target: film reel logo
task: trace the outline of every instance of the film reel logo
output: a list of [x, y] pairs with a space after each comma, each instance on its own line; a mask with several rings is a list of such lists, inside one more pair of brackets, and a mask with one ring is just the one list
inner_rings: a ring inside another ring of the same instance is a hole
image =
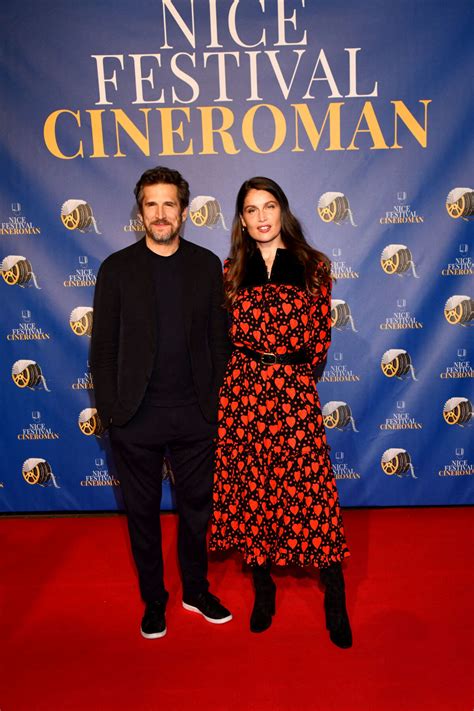
[[223, 228], [227, 229], [220, 205], [217, 199], [211, 196], [207, 196], [201, 195], [194, 198], [191, 202], [189, 208], [189, 213], [192, 223], [197, 227], [206, 227], [210, 229], [215, 229], [220, 221]]
[[474, 319], [474, 303], [473, 299], [466, 295], [453, 295], [446, 301], [444, 309], [444, 315], [447, 321], [452, 325], [458, 325], [465, 326]]
[[2, 277], [7, 284], [11, 286], [17, 285], [23, 288], [30, 286], [32, 281], [37, 290], [41, 288], [38, 284], [30, 262], [26, 257], [19, 255], [9, 255], [3, 259], [0, 269]]
[[346, 402], [340, 401], [331, 401], [326, 403], [322, 409], [323, 418], [325, 427], [329, 429], [345, 430], [350, 424], [354, 432], [358, 432], [350, 407]]
[[72, 330], [78, 337], [86, 336], [90, 337], [92, 332], [93, 316], [93, 309], [90, 307], [84, 307], [80, 306], [73, 309], [71, 313], [69, 321]]
[[446, 423], [450, 425], [458, 425], [462, 427], [470, 423], [473, 416], [473, 406], [469, 399], [464, 397], [454, 397], [447, 400], [443, 408], [443, 417]]
[[21, 389], [28, 388], [32, 390], [36, 388], [37, 386], [42, 385], [45, 391], [50, 392], [40, 367], [38, 363], [32, 360], [28, 360], [22, 359], [15, 362], [12, 367], [12, 378], [15, 384]]
[[451, 190], [448, 194], [446, 201], [446, 209], [448, 213], [453, 219], [457, 219], [461, 218], [466, 221], [474, 218], [474, 191], [470, 188], [465, 188], [459, 187]]
[[411, 252], [406, 245], [398, 244], [390, 244], [385, 247], [381, 254], [380, 263], [384, 272], [389, 275], [396, 274], [400, 276], [404, 274], [411, 268], [412, 273], [415, 278], [419, 278], [416, 271]]
[[387, 378], [391, 378], [395, 377], [402, 380], [409, 372], [413, 380], [417, 381], [411, 359], [410, 355], [406, 350], [400, 349], [388, 349], [383, 355], [381, 361], [381, 369], [383, 373]]
[[86, 408], [81, 411], [78, 418], [78, 424], [79, 428], [84, 435], [89, 436], [95, 435], [100, 436], [103, 434], [104, 430], [96, 409], [94, 408]]
[[50, 464], [45, 459], [37, 458], [30, 458], [25, 460], [22, 466], [22, 475], [25, 482], [31, 485], [38, 485], [42, 487], [52, 486], [56, 488], [60, 488], [52, 471]]
[[327, 223], [333, 222], [339, 226], [348, 220], [353, 227], [356, 227], [347, 197], [342, 192], [326, 192], [320, 196], [318, 203], [317, 210], [320, 218]]
[[101, 234], [99, 230], [90, 205], [85, 200], [69, 199], [62, 204], [61, 211], [61, 220], [64, 226], [70, 231], [77, 230], [83, 233], [90, 232], [93, 228], [96, 234]]
[[331, 323], [332, 327], [338, 330], [344, 330], [349, 324], [353, 332], [357, 332], [354, 323], [350, 308], [346, 301], [338, 299], [332, 299], [331, 304]]
[[410, 473], [411, 477], [416, 479], [416, 477], [410, 455], [405, 449], [395, 448], [389, 448], [383, 454], [381, 460], [381, 467], [384, 473], [389, 476], [394, 476], [402, 477]]

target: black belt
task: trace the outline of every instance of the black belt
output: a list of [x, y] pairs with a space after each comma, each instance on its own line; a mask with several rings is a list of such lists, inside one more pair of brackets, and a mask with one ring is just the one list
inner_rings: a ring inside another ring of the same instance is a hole
[[307, 351], [303, 348], [294, 352], [285, 354], [265, 353], [258, 352], [246, 347], [235, 347], [237, 351], [239, 351], [245, 354], [254, 360], [265, 365], [278, 364], [299, 364], [310, 363], [310, 359]]

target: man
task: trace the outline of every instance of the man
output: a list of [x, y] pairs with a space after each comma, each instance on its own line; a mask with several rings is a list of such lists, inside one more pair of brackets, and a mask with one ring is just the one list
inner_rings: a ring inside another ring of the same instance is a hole
[[136, 185], [135, 194], [145, 231], [144, 239], [107, 257], [99, 270], [94, 301], [94, 320], [91, 349], [91, 366], [98, 412], [103, 425], [109, 428], [111, 446], [126, 509], [132, 550], [138, 573], [141, 594], [146, 606], [140, 633], [149, 640], [166, 635], [165, 611], [168, 595], [164, 585], [160, 519], [163, 459], [165, 451], [169, 454], [173, 468], [178, 516], [178, 554], [183, 586], [183, 608], [204, 615], [207, 621], [218, 624], [231, 621], [232, 615], [209, 590], [207, 575], [206, 530], [211, 507], [213, 440], [216, 433], [217, 399], [229, 352], [226, 315], [223, 305], [221, 265], [216, 255], [181, 238], [181, 228], [187, 216], [189, 200], [189, 185], [178, 172], [162, 167], [146, 170]]

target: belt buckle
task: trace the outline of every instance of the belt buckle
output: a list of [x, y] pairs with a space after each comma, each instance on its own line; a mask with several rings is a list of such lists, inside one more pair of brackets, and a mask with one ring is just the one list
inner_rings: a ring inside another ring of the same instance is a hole
[[[276, 354], [272, 353], [263, 353], [261, 356], [261, 363], [266, 364], [276, 364]], [[269, 361], [268, 358], [272, 358]]]

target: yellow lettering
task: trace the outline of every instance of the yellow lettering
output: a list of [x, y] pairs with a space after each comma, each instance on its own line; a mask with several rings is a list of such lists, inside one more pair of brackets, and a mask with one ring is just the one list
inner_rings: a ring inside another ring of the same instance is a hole
[[321, 136], [329, 115], [329, 146], [324, 150], [344, 150], [341, 144], [341, 134], [340, 130], [341, 118], [341, 108], [345, 102], [334, 102], [329, 104], [320, 131], [316, 126], [307, 105], [305, 104], [291, 104], [295, 111], [295, 146], [291, 152], [304, 152], [299, 143], [299, 118], [314, 151], [318, 148]]
[[110, 157], [105, 152], [103, 136], [102, 114], [104, 113], [103, 108], [102, 110], [87, 110], [86, 112], [90, 114], [91, 118], [91, 134], [92, 138], [93, 152], [90, 156], [92, 158], [103, 158]]
[[[225, 153], [234, 155], [240, 152], [235, 146], [232, 136], [228, 131], [232, 126], [234, 122], [234, 115], [231, 109], [227, 107], [220, 107], [207, 106], [203, 107], [197, 107], [201, 114], [202, 128], [202, 150], [199, 155], [217, 155], [214, 145], [214, 134], [219, 134]], [[220, 113], [222, 120], [219, 128], [213, 126], [213, 113]]]
[[428, 124], [427, 117], [428, 119], [428, 105], [432, 100], [421, 100], [418, 102], [424, 105], [424, 127], [420, 124], [406, 106], [403, 101], [391, 101], [395, 108], [394, 133], [394, 143], [392, 149], [399, 149], [403, 147], [398, 142], [398, 118], [400, 118], [408, 129], [423, 148], [427, 148]]
[[177, 127], [173, 129], [173, 112], [180, 111], [184, 113], [189, 124], [190, 120], [190, 111], [189, 107], [180, 107], [176, 108], [161, 108], [156, 110], [160, 112], [161, 116], [162, 143], [163, 149], [159, 155], [193, 155], [193, 140], [188, 141], [187, 148], [183, 151], [176, 151], [174, 145], [173, 134], [177, 134], [182, 141], [184, 141], [183, 128], [182, 120]]
[[43, 132], [45, 144], [47, 148], [53, 156], [61, 159], [68, 160], [80, 157], [84, 157], [82, 141], [79, 141], [79, 147], [77, 151], [74, 155], [67, 155], [62, 152], [58, 144], [56, 134], [56, 124], [60, 115], [65, 114], [69, 114], [74, 117], [78, 126], [81, 127], [80, 111], [75, 112], [67, 109], [55, 111], [48, 116], [45, 122]]
[[125, 154], [121, 152], [119, 133], [119, 125], [138, 147], [145, 156], [150, 156], [150, 148], [148, 124], [148, 115], [151, 110], [149, 107], [144, 109], [139, 109], [139, 111], [143, 113], [145, 118], [145, 133], [141, 133], [137, 127], [129, 118], [122, 109], [110, 109], [115, 116], [116, 139], [117, 151], [114, 155], [114, 157], [125, 157]]
[[[275, 152], [283, 145], [286, 137], [286, 122], [282, 111], [275, 106], [267, 104], [261, 104], [255, 106], [248, 110], [244, 116], [242, 124], [242, 133], [244, 141], [250, 150], [257, 153], [264, 154]], [[265, 150], [261, 149], [257, 144], [255, 140], [254, 129], [254, 121], [256, 113], [263, 108], [268, 109], [273, 119], [273, 129], [274, 137], [273, 142], [269, 149]]]
[[[358, 133], [370, 133], [373, 141], [372, 150], [388, 149], [389, 147], [386, 143], [372, 105], [370, 101], [365, 102], [365, 103], [351, 141], [346, 150], [360, 150], [355, 144], [355, 140]], [[369, 128], [360, 128], [361, 123], [364, 118], [368, 127]]]

